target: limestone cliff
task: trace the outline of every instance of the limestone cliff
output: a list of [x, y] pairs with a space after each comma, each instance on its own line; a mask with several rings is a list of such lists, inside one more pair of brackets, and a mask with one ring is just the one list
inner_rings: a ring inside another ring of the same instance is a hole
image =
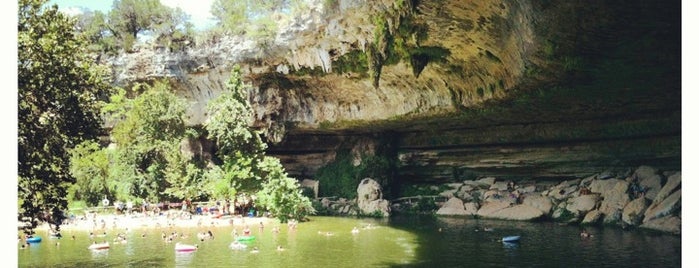
[[[249, 99], [255, 111], [255, 125], [266, 132], [266, 138], [273, 143], [269, 153], [281, 157], [291, 175], [313, 176], [315, 170], [333, 160], [339, 149], [364, 148], [362, 142], [389, 144], [388, 156], [397, 160], [395, 176], [402, 180], [425, 181], [444, 181], [485, 174], [516, 177], [565, 177], [648, 164], [664, 169], [680, 169], [679, 4], [659, 1], [620, 1], [380, 0], [312, 0], [307, 12], [294, 17], [279, 17], [279, 31], [274, 39], [263, 42], [236, 36], [225, 36], [177, 53], [144, 44], [135, 52], [110, 59], [116, 83], [120, 85], [166, 78], [177, 91], [190, 101], [189, 124], [200, 124], [205, 120], [204, 105], [222, 91], [233, 65], [240, 64], [251, 89]], [[374, 154], [373, 150], [363, 150], [362, 154]]]
[[[336, 6], [328, 7], [322, 6], [326, 1], [314, 1], [308, 13], [290, 20], [282, 25], [273, 43], [261, 45], [255, 41], [235, 36], [225, 36], [220, 41], [180, 52], [170, 52], [163, 48], [143, 46], [135, 53], [123, 55], [113, 62], [117, 84], [164, 78], [170, 79], [178, 90], [192, 102], [190, 123], [199, 124], [205, 119], [203, 107], [206, 102], [220, 93], [234, 64], [241, 64], [254, 88], [250, 100], [256, 105], [258, 121], [291, 122], [304, 128], [316, 128], [321, 122], [335, 122], [341, 120], [380, 120], [408, 114], [431, 114], [437, 111], [452, 111], [499, 96], [518, 85], [527, 67], [536, 58], [535, 53], [542, 40], [536, 40], [533, 29], [535, 15], [530, 1], [359, 1], [338, 1]], [[415, 58], [425, 57], [421, 63], [402, 60], [382, 66], [378, 87], [373, 87], [371, 79], [365, 73], [353, 71], [332, 71], [343, 67], [340, 58], [354, 52], [366, 53], [368, 44], [381, 43], [375, 36], [382, 19], [387, 22], [388, 37], [409, 42]], [[318, 70], [313, 75], [303, 74], [299, 70]], [[422, 68], [418, 76], [413, 72], [418, 66]], [[436, 52], [440, 55], [429, 55], [430, 49]]]

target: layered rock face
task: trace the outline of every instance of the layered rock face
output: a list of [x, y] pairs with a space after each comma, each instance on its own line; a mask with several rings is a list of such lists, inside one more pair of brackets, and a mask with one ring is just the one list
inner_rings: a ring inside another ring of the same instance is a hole
[[[604, 171], [622, 172], [646, 163], [663, 170], [680, 170], [681, 124], [679, 64], [679, 7], [659, 1], [478, 1], [442, 0], [408, 1], [310, 0], [308, 12], [295, 17], [282, 19], [276, 39], [264, 44], [241, 37], [229, 36], [180, 52], [145, 46], [137, 52], [111, 60], [117, 84], [126, 85], [136, 82], [167, 78], [176, 91], [190, 101], [189, 123], [195, 125], [205, 122], [205, 104], [223, 91], [233, 65], [240, 64], [250, 85], [249, 98], [255, 112], [255, 126], [261, 129], [272, 144], [268, 152], [280, 158], [291, 176], [313, 177], [317, 169], [335, 160], [338, 150], [355, 150], [359, 155], [376, 153], [370, 143], [388, 145], [386, 157], [396, 161], [394, 180], [402, 182], [450, 182], [491, 174], [500, 178], [572, 178]], [[641, 40], [629, 48], [624, 45]]]
[[[192, 102], [189, 123], [198, 125], [206, 119], [204, 105], [223, 90], [233, 64], [240, 64], [253, 87], [249, 97], [256, 108], [258, 121], [271, 120], [275, 123], [289, 122], [310, 128], [318, 127], [319, 123], [343, 120], [379, 120], [407, 114], [429, 114], [435, 111], [453, 111], [459, 107], [472, 105], [504, 94], [519, 83], [528, 62], [533, 60], [537, 45], [532, 27], [536, 17], [529, 1], [504, 2], [496, 1], [421, 1], [416, 5], [411, 1], [381, 1], [341, 0], [336, 6], [328, 7], [319, 1], [312, 1], [308, 12], [283, 23], [273, 43], [262, 46], [255, 41], [235, 36], [224, 36], [220, 40], [185, 51], [172, 53], [163, 48], [144, 46], [135, 53], [123, 55], [111, 62], [118, 85], [163, 78], [170, 79], [175, 88]], [[414, 74], [412, 63], [403, 61], [382, 67], [379, 87], [374, 87], [365, 73], [351, 70], [339, 73], [331, 71], [343, 67], [337, 59], [351, 52], [366, 53], [367, 45], [378, 41], [376, 36], [377, 20], [386, 21], [389, 37], [397, 38], [400, 24], [416, 29], [403, 30], [408, 34], [424, 36], [407, 38], [414, 48], [428, 48], [440, 51], [441, 55], [422, 63], [419, 75]], [[319, 72], [309, 75], [296, 72], [303, 68], [318, 68]]]

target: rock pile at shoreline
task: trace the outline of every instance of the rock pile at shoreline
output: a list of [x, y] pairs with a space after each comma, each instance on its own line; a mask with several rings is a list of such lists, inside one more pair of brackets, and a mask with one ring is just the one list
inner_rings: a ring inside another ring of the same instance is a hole
[[616, 175], [602, 173], [584, 178], [568, 180], [555, 184], [548, 182], [539, 183], [528, 181], [519, 182], [501, 181], [492, 177], [447, 184], [442, 187], [449, 189], [439, 194], [449, 199], [437, 210], [436, 215], [456, 215], [475, 216], [483, 218], [509, 220], [551, 220], [573, 224], [592, 225], [598, 224], [615, 225], [623, 227], [638, 227], [677, 234], [681, 233], [681, 171], [661, 172], [649, 166], [641, 166], [630, 174]]

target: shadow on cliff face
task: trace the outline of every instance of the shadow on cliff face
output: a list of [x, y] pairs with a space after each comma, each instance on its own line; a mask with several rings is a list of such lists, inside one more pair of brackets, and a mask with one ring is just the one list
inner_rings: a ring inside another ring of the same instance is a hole
[[[301, 174], [304, 169], [315, 170], [329, 163], [298, 161], [300, 155], [334, 154], [342, 141], [329, 145], [344, 135], [370, 137], [379, 133], [390, 133], [396, 154], [395, 182], [443, 183], [485, 176], [558, 179], [584, 176], [607, 170], [624, 171], [643, 165], [654, 166], [664, 170], [681, 170], [682, 131], [681, 82], [681, 7], [679, 1], [668, 2], [653, 0], [623, 1], [536, 1], [535, 5], [539, 12], [562, 13], [545, 16], [554, 20], [541, 22], [553, 24], [551, 33], [536, 33], [549, 38], [539, 56], [552, 64], [528, 69], [527, 79], [501, 99], [491, 99], [475, 107], [461, 107], [459, 111], [430, 116], [409, 114], [378, 121], [341, 121], [329, 123], [316, 129], [292, 129], [288, 134], [289, 142], [270, 147], [272, 154], [286, 156], [295, 167], [284, 164], [291, 175]], [[543, 82], [538, 78], [550, 76], [554, 69], [565, 74], [554, 81]], [[320, 149], [317, 140], [322, 141], [328, 145]], [[588, 14], [603, 14], [605, 17], [592, 17]], [[568, 31], [560, 30], [566, 27], [573, 27]], [[295, 146], [291, 142], [304, 145]]]

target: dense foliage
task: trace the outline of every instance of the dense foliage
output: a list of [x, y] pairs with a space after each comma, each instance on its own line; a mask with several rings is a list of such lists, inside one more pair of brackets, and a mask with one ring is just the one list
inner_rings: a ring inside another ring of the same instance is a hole
[[218, 25], [209, 31], [213, 33], [231, 33], [237, 35], [244, 35], [255, 41], [260, 50], [258, 54], [263, 55], [271, 47], [277, 34], [279, 23], [299, 14], [304, 14], [308, 12], [308, 5], [307, 1], [301, 0], [215, 0], [211, 8], [211, 12], [216, 20]]
[[[94, 64], [85, 51], [87, 41], [73, 32], [74, 21], [59, 12], [56, 7], [44, 8], [42, 0], [19, 0], [18, 17], [18, 200], [20, 220], [27, 217], [59, 225], [64, 216], [61, 211], [67, 208], [67, 189], [74, 179], [69, 173], [69, 150], [82, 141], [96, 138], [100, 129], [98, 99], [109, 91], [105, 69]], [[32, 221], [35, 227], [38, 221]]]
[[363, 155], [361, 163], [354, 165], [353, 157], [348, 151], [341, 151], [337, 153], [335, 160], [320, 168], [317, 172], [316, 176], [322, 186], [319, 190], [319, 196], [335, 196], [347, 198], [355, 198], [357, 194], [357, 186], [361, 180], [368, 177], [377, 181], [385, 190], [385, 194], [390, 195], [390, 187], [391, 180], [390, 175], [393, 164], [386, 156], [380, 155]]
[[296, 8], [301, 6], [304, 1], [296, 0], [215, 0], [211, 8], [211, 12], [217, 20], [219, 25], [233, 32], [240, 34], [255, 28], [259, 21], [269, 19], [275, 13], [288, 12], [292, 7]]
[[252, 116], [251, 110], [245, 98], [245, 88], [241, 78], [239, 68], [235, 67], [227, 84], [227, 90], [218, 97], [210, 101], [207, 107], [208, 118], [204, 125], [208, 133], [208, 138], [214, 141], [218, 148], [217, 155], [223, 162], [222, 168], [223, 178], [227, 183], [220, 182], [215, 195], [225, 195], [228, 188], [232, 188], [252, 192], [259, 190], [261, 177], [258, 176], [259, 172], [257, 165], [262, 159], [267, 145], [263, 143], [259, 133], [249, 127]]
[[297, 219], [301, 219], [310, 214], [314, 214], [315, 210], [312, 205], [310, 199], [302, 194], [299, 183], [294, 179], [289, 177], [281, 164], [277, 158], [265, 156], [259, 166], [262, 173], [267, 178], [262, 185], [262, 190], [258, 192], [259, 204], [268, 208], [270, 212], [278, 218], [281, 222], [285, 222], [291, 218]]
[[120, 117], [110, 134], [117, 147], [115, 154], [118, 155], [113, 162], [121, 168], [113, 174], [115, 180], [121, 180], [129, 191], [122, 194], [136, 197], [140, 199], [160, 200], [168, 198], [166, 191], [173, 181], [186, 176], [182, 167], [188, 165], [187, 161], [182, 160], [180, 154], [180, 142], [184, 138], [186, 130], [185, 121], [186, 101], [170, 91], [168, 85], [164, 83], [156, 82], [153, 86], [143, 85], [135, 85], [134, 90], [138, 91], [144, 88], [143, 92], [133, 99], [123, 98], [124, 91], [120, 91], [118, 95], [112, 98], [113, 102], [105, 107], [110, 111], [118, 111], [113, 115]]
[[70, 172], [72, 176], [76, 178], [76, 182], [71, 188], [71, 198], [74, 199], [84, 200], [88, 203], [93, 204], [98, 204], [102, 199], [106, 197], [113, 200], [114, 196], [113, 193], [117, 185], [110, 185], [111, 180], [109, 175], [110, 167], [108, 151], [101, 149], [99, 144], [91, 140], [89, 140], [80, 144], [71, 150], [71, 157]]
[[215, 195], [236, 194], [229, 189], [245, 192], [258, 192], [259, 204], [265, 207], [282, 221], [286, 221], [290, 218], [300, 219], [309, 213], [313, 213], [310, 200], [301, 194], [298, 183], [295, 179], [289, 178], [278, 160], [264, 155], [264, 151], [267, 146], [262, 141], [259, 132], [249, 127], [252, 117], [251, 108], [245, 98], [247, 87], [242, 81], [239, 68], [235, 66], [227, 85], [227, 90], [218, 97], [210, 102], [207, 108], [208, 119], [205, 126], [211, 140], [215, 141], [218, 149], [217, 153], [223, 164], [220, 170], [222, 177], [216, 183]]
[[[89, 205], [98, 205], [103, 198], [122, 201], [168, 201], [221, 199], [235, 199], [240, 195], [259, 197], [256, 206], [265, 208], [282, 220], [299, 219], [314, 212], [309, 199], [302, 195], [297, 180], [288, 177], [278, 159], [263, 155], [266, 146], [258, 132], [250, 127], [252, 117], [251, 108], [247, 102], [246, 86], [243, 82], [237, 66], [232, 72], [226, 91], [210, 102], [207, 108], [208, 119], [201, 130], [185, 124], [186, 101], [175, 95], [166, 83], [156, 82], [152, 85], [138, 84], [129, 92], [119, 88], [103, 109], [106, 119], [114, 123], [110, 135], [114, 145], [104, 148], [93, 142], [85, 142], [72, 150], [71, 173], [78, 181], [71, 189], [71, 197], [84, 201]], [[205, 136], [216, 144], [216, 158], [208, 158], [192, 153], [189, 146], [199, 141]]]
[[105, 14], [99, 11], [87, 12], [78, 16], [78, 21], [76, 25], [77, 30], [86, 35], [90, 41], [92, 51], [104, 53], [117, 53], [120, 48], [130, 52], [142, 33], [152, 37], [156, 43], [174, 50], [179, 50], [193, 43], [193, 26], [189, 21], [189, 16], [179, 8], [171, 8], [161, 4], [159, 0], [115, 0], [109, 13]]

